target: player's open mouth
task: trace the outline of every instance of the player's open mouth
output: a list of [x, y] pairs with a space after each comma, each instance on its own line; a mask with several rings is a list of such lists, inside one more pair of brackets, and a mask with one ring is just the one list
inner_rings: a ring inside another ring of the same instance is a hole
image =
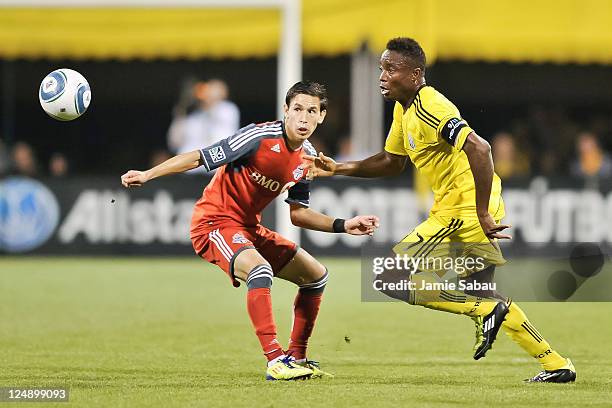
[[381, 94], [386, 96], [387, 94], [388, 96], [389, 91], [390, 90], [382, 86], [380, 86], [381, 92]]
[[303, 134], [307, 134], [308, 132], [308, 128], [304, 127], [300, 127], [297, 129], [299, 133]]

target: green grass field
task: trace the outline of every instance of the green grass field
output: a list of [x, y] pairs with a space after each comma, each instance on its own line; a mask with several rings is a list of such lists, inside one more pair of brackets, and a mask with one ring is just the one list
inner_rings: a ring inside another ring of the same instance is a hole
[[[244, 286], [235, 290], [222, 272], [195, 258], [98, 258], [0, 258], [0, 386], [66, 386], [70, 388], [70, 405], [119, 407], [152, 406], [310, 407], [459, 406], [611, 406], [612, 367], [610, 303], [527, 303], [522, 306], [539, 330], [558, 350], [571, 356], [578, 370], [578, 382], [568, 385], [544, 384], [522, 384], [521, 380], [538, 372], [539, 367], [502, 333], [486, 359], [476, 362], [472, 360], [473, 323], [466, 318], [397, 303], [361, 303], [358, 260], [323, 259], [332, 274], [310, 349], [310, 357], [321, 361], [325, 369], [337, 374], [334, 379], [281, 383], [264, 381], [264, 360], [246, 314]], [[281, 340], [286, 344], [291, 317], [291, 307], [295, 288], [278, 280], [273, 287], [274, 307]]]

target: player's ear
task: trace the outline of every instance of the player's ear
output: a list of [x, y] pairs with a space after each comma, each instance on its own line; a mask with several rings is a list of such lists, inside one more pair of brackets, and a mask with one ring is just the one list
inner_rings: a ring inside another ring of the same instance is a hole
[[284, 104], [283, 107], [284, 117], [286, 118], [288, 114], [289, 108], [287, 104]]
[[422, 73], [422, 69], [417, 67], [413, 71], [413, 81], [417, 81], [420, 77]]
[[322, 124], [325, 118], [327, 112], [326, 110], [322, 110], [318, 119], [317, 122], [319, 125]]

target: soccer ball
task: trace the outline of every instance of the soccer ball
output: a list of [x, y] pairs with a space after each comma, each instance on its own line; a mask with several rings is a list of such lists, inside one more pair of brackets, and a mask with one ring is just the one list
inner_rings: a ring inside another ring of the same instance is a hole
[[49, 73], [43, 80], [39, 89], [39, 100], [42, 107], [47, 114], [53, 118], [62, 121], [70, 121], [75, 119], [82, 115], [87, 109], [91, 101], [91, 93], [89, 85], [86, 79], [79, 72], [66, 68], [62, 68]]

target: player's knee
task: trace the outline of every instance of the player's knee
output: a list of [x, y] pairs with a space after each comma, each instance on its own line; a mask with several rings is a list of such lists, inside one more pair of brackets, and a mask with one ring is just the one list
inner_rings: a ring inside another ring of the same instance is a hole
[[262, 264], [255, 267], [249, 272], [246, 280], [248, 289], [266, 288], [270, 288], [272, 286], [273, 272], [269, 264]]
[[318, 278], [313, 281], [305, 283], [299, 284], [299, 288], [300, 292], [311, 294], [319, 294], [323, 292], [328, 280], [329, 275], [327, 269], [322, 265], [323, 270], [322, 274]]
[[381, 289], [380, 292], [393, 299], [412, 304], [415, 304], [411, 302], [410, 301], [410, 295], [411, 291], [409, 289], [403, 290], [404, 289], [397, 290], [385, 289]]
[[506, 297], [495, 289], [494, 277], [495, 271], [495, 265], [490, 265], [490, 266], [463, 279], [464, 283], [470, 288], [464, 290], [464, 293], [471, 296], [486, 298], [490, 298], [499, 300], [506, 301], [508, 297]]
[[255, 248], [247, 248], [246, 249], [239, 251], [234, 257], [231, 262], [232, 274], [237, 278], [246, 282], [249, 275], [253, 269], [261, 265], [265, 264], [269, 266], [269, 264]]

